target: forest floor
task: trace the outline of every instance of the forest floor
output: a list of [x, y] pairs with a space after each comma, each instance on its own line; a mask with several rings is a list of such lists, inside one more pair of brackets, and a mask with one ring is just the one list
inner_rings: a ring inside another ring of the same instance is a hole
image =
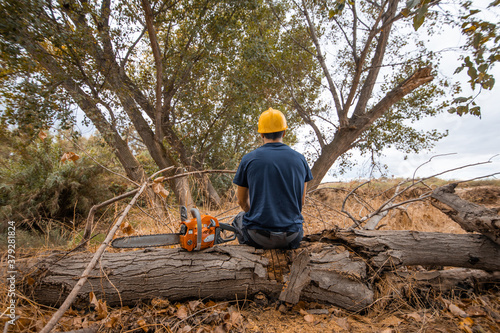
[[[59, 322], [56, 331], [63, 332], [85, 329], [89, 332], [275, 332], [382, 332], [386, 333], [407, 332], [500, 332], [500, 286], [496, 284], [466, 286], [447, 293], [417, 290], [408, 285], [403, 287], [404, 293], [388, 281], [381, 281], [380, 288], [395, 288], [391, 298], [379, 298], [367, 309], [355, 313], [330, 305], [302, 301], [293, 306], [281, 303], [262, 294], [258, 294], [251, 298], [218, 302], [207, 300], [193, 300], [183, 303], [173, 303], [163, 299], [157, 299], [132, 307], [113, 308], [94, 298], [85, 309], [70, 309]], [[342, 211], [342, 206], [354, 216], [360, 217], [379, 206], [394, 194], [395, 188], [373, 184], [362, 186], [343, 203], [345, 199], [358, 184], [336, 184], [323, 184], [321, 188], [309, 194], [303, 211], [305, 233], [310, 234], [337, 227], [343, 228], [351, 226], [352, 222]], [[382, 230], [411, 230], [432, 232], [465, 233], [460, 227], [432, 205], [429, 200], [410, 202], [389, 212], [378, 227]], [[16, 322], [8, 327], [8, 332], [38, 332], [50, 318], [56, 309], [42, 305], [17, 291]], [[70, 237], [59, 230], [57, 234], [46, 232], [44, 238], [35, 239], [20, 232], [17, 256], [34, 256], [55, 248], [69, 250], [75, 246], [81, 233], [73, 232]], [[170, 225], [145, 218], [142, 210], [136, 210], [129, 217], [126, 224], [120, 231], [120, 235], [171, 232], [177, 219], [173, 212], [169, 217]], [[499, 184], [472, 186], [463, 184], [456, 191], [462, 198], [487, 207], [500, 209], [500, 188]], [[0, 323], [6, 324], [8, 320], [8, 286], [3, 277], [0, 289], [2, 312]], [[228, 220], [239, 211], [233, 209], [234, 203], [230, 199], [226, 208], [214, 211], [207, 208], [202, 212]], [[421, 186], [405, 192], [400, 199], [405, 200], [419, 197], [428, 190]], [[98, 233], [89, 251], [96, 248], [102, 238]], [[104, 219], [100, 222], [103, 236], [108, 227]], [[0, 266], [5, 267], [7, 258], [4, 253]], [[120, 206], [114, 206], [115, 212], [110, 214], [116, 215], [120, 210]], [[0, 247], [5, 254], [6, 244], [0, 243]], [[409, 267], [416, 270], [420, 267]]]

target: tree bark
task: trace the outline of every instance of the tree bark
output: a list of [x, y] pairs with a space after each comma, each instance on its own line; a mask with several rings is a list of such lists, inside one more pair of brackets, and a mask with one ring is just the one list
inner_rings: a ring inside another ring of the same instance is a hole
[[460, 225], [465, 231], [481, 233], [492, 240], [494, 242], [500, 245], [500, 217], [495, 209], [489, 209], [482, 206], [467, 201], [460, 198], [454, 191], [457, 184], [453, 183], [438, 188], [433, 191], [431, 197], [443, 203], [444, 205], [434, 202], [433, 205], [447, 215], [454, 221]]
[[[245, 246], [228, 246], [215, 247], [201, 252], [189, 252], [179, 249], [158, 249], [104, 254], [101, 259], [100, 266], [89, 273], [88, 282], [80, 291], [75, 302], [74, 306], [85, 306], [89, 304], [88, 296], [91, 291], [112, 306], [129, 305], [159, 297], [175, 301], [193, 298], [208, 298], [216, 300], [229, 299], [244, 299], [260, 292], [276, 299], [284, 285], [281, 278], [288, 270], [288, 260], [279, 260], [273, 250], [264, 251]], [[301, 299], [318, 299], [352, 310], [361, 310], [373, 302], [373, 292], [371, 286], [364, 281], [366, 277], [366, 265], [361, 259], [352, 257], [347, 250], [324, 244], [319, 249], [310, 249], [310, 282], [301, 293]], [[34, 298], [40, 303], [59, 306], [76, 282], [75, 277], [79, 276], [92, 255], [88, 253], [80, 253], [70, 256], [52, 255], [32, 266], [33, 262], [20, 262], [19, 270], [32, 277], [36, 282], [29, 287]], [[35, 267], [31, 271], [27, 271], [29, 267]]]
[[448, 292], [459, 286], [463, 288], [475, 288], [476, 284], [487, 283], [496, 283], [500, 282], [500, 272], [488, 272], [481, 270], [462, 268], [431, 271], [397, 271], [393, 273], [387, 274], [387, 277], [394, 281], [399, 281], [400, 284], [406, 285], [411, 284], [412, 287], [416, 287], [421, 290], [426, 289], [432, 289], [443, 292]]
[[[226, 299], [244, 299], [260, 292], [289, 303], [296, 303], [299, 299], [321, 301], [358, 312], [374, 302], [374, 280], [385, 271], [408, 265], [428, 265], [465, 267], [490, 271], [500, 271], [500, 247], [482, 235], [464, 235], [399, 231], [353, 231], [339, 230], [308, 236], [299, 249], [291, 251], [259, 250], [243, 245], [223, 245], [198, 252], [188, 252], [181, 249], [159, 249], [106, 253], [102, 257], [99, 266], [89, 273], [87, 283], [82, 288], [76, 299], [76, 306], [88, 306], [88, 294], [92, 291], [109, 305], [129, 305], [159, 297], [177, 301], [195, 298]], [[79, 253], [69, 256], [54, 254], [43, 259], [33, 258], [18, 262], [18, 272], [36, 283], [24, 287], [23, 292], [30, 294], [41, 304], [59, 306], [75, 284], [93, 254]], [[486, 273], [480, 275], [484, 281], [491, 277], [498, 282], [498, 273]]]
[[364, 258], [373, 267], [392, 267], [418, 265], [443, 266], [449, 266], [480, 269], [490, 271], [500, 271], [500, 247], [485, 236], [476, 234], [453, 234], [433, 232], [399, 231], [338, 230], [336, 231], [325, 231], [320, 234], [308, 236], [308, 240], [319, 240], [325, 242], [341, 242], [346, 244]]

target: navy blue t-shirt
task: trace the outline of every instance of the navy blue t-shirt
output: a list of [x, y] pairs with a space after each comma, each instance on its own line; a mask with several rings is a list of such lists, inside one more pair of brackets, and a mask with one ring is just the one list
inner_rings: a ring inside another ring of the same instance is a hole
[[295, 232], [299, 230], [299, 225], [304, 221], [301, 214], [304, 183], [309, 181], [313, 178], [309, 167], [303, 155], [295, 151], [285, 144], [281, 143], [268, 143], [243, 156], [233, 181], [236, 185], [249, 188], [250, 210], [244, 214], [243, 224], [249, 229], [263, 229], [278, 232]]

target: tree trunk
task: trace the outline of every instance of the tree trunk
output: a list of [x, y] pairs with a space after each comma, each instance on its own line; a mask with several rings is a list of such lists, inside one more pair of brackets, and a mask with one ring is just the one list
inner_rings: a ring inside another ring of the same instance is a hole
[[450, 266], [479, 269], [490, 271], [500, 271], [500, 247], [485, 236], [476, 234], [452, 234], [433, 232], [401, 231], [337, 230], [339, 231], [325, 231], [321, 234], [308, 236], [308, 240], [316, 240], [345, 243], [358, 254], [367, 259], [370, 266], [379, 267], [390, 267], [419, 265], [442, 266]]
[[[89, 274], [88, 282], [81, 290], [75, 302], [76, 307], [88, 305], [88, 296], [91, 291], [111, 306], [129, 305], [159, 297], [175, 301], [193, 298], [208, 298], [216, 300], [229, 299], [244, 299], [261, 291], [271, 297], [277, 297], [283, 286], [283, 277], [288, 271], [289, 260], [285, 254], [274, 250], [262, 251], [246, 246], [229, 246], [216, 247], [200, 252], [189, 252], [179, 249], [159, 249], [103, 254], [100, 265]], [[354, 258], [344, 249], [328, 245], [324, 245], [315, 250], [311, 249], [309, 266], [310, 274], [310, 282], [301, 293], [304, 299], [319, 299], [351, 310], [361, 310], [373, 302], [373, 292], [371, 286], [365, 282], [366, 274], [366, 264], [358, 258]], [[92, 255], [88, 253], [80, 253], [70, 256], [52, 255], [32, 266], [33, 262], [19, 263], [18, 270], [25, 275], [29, 274], [35, 283], [28, 287], [38, 302], [56, 307], [63, 302]], [[29, 267], [35, 267], [28, 272]]]
[[[326, 231], [321, 234], [308, 236], [308, 240], [319, 240], [315, 242], [304, 241], [299, 249], [291, 251], [259, 250], [243, 245], [223, 245], [198, 252], [189, 252], [179, 249], [159, 249], [106, 253], [101, 258], [100, 267], [91, 272], [87, 282], [78, 295], [76, 306], [88, 305], [88, 296], [91, 290], [109, 305], [129, 305], [159, 297], [175, 301], [197, 298], [224, 299], [244, 299], [260, 292], [290, 303], [296, 303], [299, 299], [321, 301], [355, 311], [363, 310], [374, 301], [373, 283], [382, 272], [406, 265], [429, 265], [465, 267], [500, 272], [500, 247], [482, 235], [464, 235], [399, 231], [341, 231]], [[72, 288], [92, 255], [88, 253], [69, 255], [54, 254], [41, 260], [34, 258], [18, 262], [18, 270], [25, 280], [35, 282], [24, 287], [23, 292], [30, 294], [40, 303], [55, 306], [61, 304]], [[498, 273], [480, 276], [498, 280]], [[337, 245], [327, 244], [334, 241]]]
[[481, 270], [462, 268], [455, 268], [453, 269], [430, 271], [399, 271], [387, 274], [388, 278], [395, 282], [393, 285], [397, 284], [397, 283], [408, 286], [409, 284], [413, 287], [417, 287], [421, 290], [426, 289], [433, 289], [442, 292], [448, 292], [460, 285], [463, 288], [474, 288], [476, 284], [500, 282], [500, 272], [488, 272]]
[[447, 215], [454, 221], [460, 225], [465, 231], [472, 232], [478, 232], [483, 234], [494, 242], [500, 245], [500, 217], [495, 209], [489, 209], [462, 199], [457, 195], [455, 194], [454, 190], [457, 185], [456, 183], [440, 187], [433, 191], [431, 197], [438, 200], [445, 205], [433, 202], [433, 205]]
[[314, 179], [308, 183], [308, 190], [316, 189], [333, 164], [339, 157], [347, 151], [352, 148], [353, 143], [379, 118], [393, 105], [399, 101], [405, 96], [422, 85], [432, 81], [431, 68], [427, 67], [418, 70], [407, 79], [389, 92], [369, 111], [358, 116], [354, 115], [350, 118], [348, 127], [342, 127], [336, 132], [332, 141], [323, 147], [320, 155], [311, 169]]

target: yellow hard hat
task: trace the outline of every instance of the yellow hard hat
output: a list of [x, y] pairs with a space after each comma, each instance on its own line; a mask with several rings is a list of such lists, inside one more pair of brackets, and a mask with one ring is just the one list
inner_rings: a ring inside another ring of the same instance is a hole
[[260, 116], [258, 124], [258, 133], [271, 133], [283, 131], [287, 129], [287, 125], [285, 117], [281, 111], [272, 108], [270, 108], [263, 112]]

